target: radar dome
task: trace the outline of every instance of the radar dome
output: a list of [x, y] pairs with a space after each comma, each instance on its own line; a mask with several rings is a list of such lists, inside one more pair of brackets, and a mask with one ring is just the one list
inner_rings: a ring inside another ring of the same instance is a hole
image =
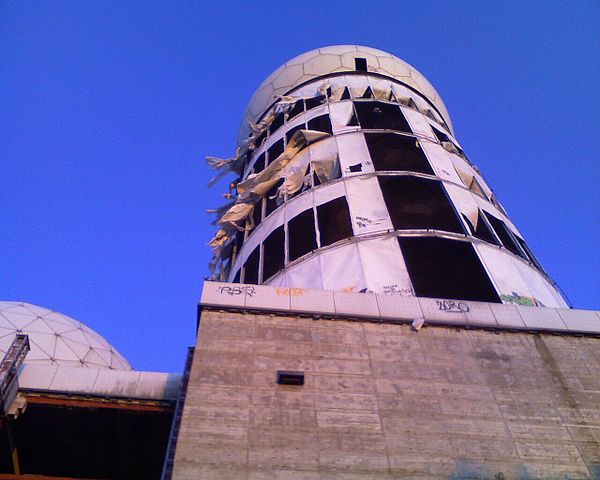
[[119, 354], [109, 342], [97, 333], [80, 322], [63, 314], [51, 310], [27, 303], [0, 301], [0, 355], [4, 355], [18, 332], [29, 335], [30, 350], [25, 359], [25, 363], [101, 369], [132, 370], [132, 368], [125, 358]]

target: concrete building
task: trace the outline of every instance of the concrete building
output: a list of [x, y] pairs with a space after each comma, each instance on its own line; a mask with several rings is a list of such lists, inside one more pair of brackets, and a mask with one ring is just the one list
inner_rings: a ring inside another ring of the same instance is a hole
[[[15, 302], [0, 302], [0, 354], [4, 355], [0, 368], [0, 479], [101, 478], [136, 478], [145, 479], [160, 478], [181, 383], [181, 374], [134, 371], [127, 361], [101, 336], [80, 322], [60, 313], [31, 304]], [[20, 344], [14, 339], [25, 341]]]
[[31, 304], [0, 301], [0, 479], [100, 478], [270, 480], [467, 479], [600, 479], [600, 312], [571, 309], [454, 135], [451, 119], [438, 93], [417, 70], [387, 52], [359, 46], [334, 46], [312, 51], [290, 60], [265, 80], [251, 100], [243, 118], [235, 154], [231, 159], [208, 158], [221, 175], [233, 171], [238, 179], [229, 186], [229, 203], [217, 211], [219, 229], [213, 240], [212, 281], [205, 282], [198, 311], [198, 334], [182, 375], [137, 371], [101, 336], [73, 318]]
[[235, 157], [228, 159], [208, 158], [211, 166], [240, 176], [230, 187], [230, 203], [217, 211], [219, 229], [211, 244], [214, 250], [213, 281], [205, 283], [198, 316], [198, 335], [173, 462], [173, 479], [278, 479], [523, 478], [592, 478], [600, 476], [600, 315], [570, 308], [455, 137], [451, 120], [439, 95], [416, 69], [386, 52], [360, 46], [335, 46], [312, 51], [290, 60], [265, 80], [251, 100], [241, 125]]

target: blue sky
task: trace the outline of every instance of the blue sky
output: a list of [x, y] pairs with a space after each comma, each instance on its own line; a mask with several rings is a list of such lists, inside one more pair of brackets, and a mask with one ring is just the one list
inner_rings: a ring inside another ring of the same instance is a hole
[[221, 204], [220, 188], [206, 189], [211, 173], [204, 165], [204, 155], [231, 156], [243, 108], [260, 82], [284, 61], [305, 51], [330, 44], [362, 44], [390, 51], [418, 68], [439, 91], [451, 114], [457, 137], [473, 162], [477, 164], [540, 260], [577, 308], [600, 309], [600, 194], [600, 2], [583, 2], [340, 2], [166, 2], [136, 1], [0, 2], [0, 299], [32, 302], [72, 316], [103, 334], [140, 370], [181, 371], [186, 347], [195, 343], [195, 312], [210, 255], [207, 243], [213, 232], [206, 209]]

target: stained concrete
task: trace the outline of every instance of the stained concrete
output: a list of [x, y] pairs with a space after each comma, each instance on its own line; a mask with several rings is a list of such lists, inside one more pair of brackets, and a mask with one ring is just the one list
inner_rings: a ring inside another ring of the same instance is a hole
[[[173, 478], [180, 479], [308, 480], [417, 479], [583, 479], [600, 477], [600, 339], [593, 337], [427, 326], [416, 332], [408, 325], [288, 316], [205, 310], [201, 315], [198, 339], [176, 452]], [[305, 386], [282, 386], [274, 383], [278, 369], [305, 371]]]

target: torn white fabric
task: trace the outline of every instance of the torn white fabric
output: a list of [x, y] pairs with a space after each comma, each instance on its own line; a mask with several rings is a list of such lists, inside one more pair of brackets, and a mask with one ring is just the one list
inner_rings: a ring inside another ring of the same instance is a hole
[[401, 107], [402, 112], [408, 121], [411, 127], [412, 131], [416, 134], [424, 136], [433, 141], [437, 140], [427, 119], [426, 119], [418, 112], [414, 110], [409, 108], [405, 108]]
[[354, 113], [353, 104], [351, 101], [344, 101], [336, 103], [330, 104], [329, 109], [333, 132], [336, 133], [349, 130], [355, 130], [360, 127], [354, 126], [348, 126], [349, 123]]
[[367, 285], [364, 279], [358, 249], [356, 244], [345, 245], [322, 253], [319, 257], [321, 263], [322, 281], [323, 289], [328, 290], [354, 292], [358, 292], [366, 290]]
[[[358, 247], [364, 274], [365, 281], [374, 292], [387, 295], [414, 296], [414, 293], [398, 242], [395, 237], [391, 237], [359, 242]], [[385, 265], [385, 269], [381, 269], [381, 265]]]
[[442, 178], [456, 183], [461, 184], [461, 180], [455, 170], [449, 154], [438, 144], [430, 142], [424, 141], [419, 143], [420, 144], [433, 168], [436, 175]]
[[321, 265], [319, 260], [319, 256], [315, 256], [304, 260], [298, 264], [290, 268], [286, 269], [287, 285], [293, 288], [323, 289], [321, 274]]
[[340, 167], [343, 176], [350, 176], [354, 175], [375, 172], [366, 143], [364, 135], [361, 131], [356, 133], [345, 134], [336, 137], [338, 147]]
[[320, 183], [323, 184], [340, 177], [341, 176], [338, 158], [337, 143], [335, 137], [329, 137], [316, 144], [309, 147], [310, 159], [312, 169], [317, 176]]
[[393, 226], [376, 176], [356, 176], [345, 180], [345, 184], [348, 202], [353, 229], [356, 235], [382, 231], [393, 230]]
[[479, 214], [479, 210], [478, 205], [470, 191], [453, 184], [445, 183], [444, 185], [454, 205], [461, 214], [465, 215], [476, 230]]
[[535, 298], [535, 305], [553, 308], [569, 308], [565, 301], [559, 302], [551, 292], [553, 288], [538, 272], [528, 265], [516, 258], [512, 257], [510, 259], [522, 278], [524, 282], [529, 288], [533, 297]]
[[509, 255], [497, 248], [478, 242], [474, 246], [479, 255], [490, 274], [491, 278], [497, 289], [503, 303], [515, 303], [516, 297], [528, 298], [532, 298], [531, 292], [513, 264]]

